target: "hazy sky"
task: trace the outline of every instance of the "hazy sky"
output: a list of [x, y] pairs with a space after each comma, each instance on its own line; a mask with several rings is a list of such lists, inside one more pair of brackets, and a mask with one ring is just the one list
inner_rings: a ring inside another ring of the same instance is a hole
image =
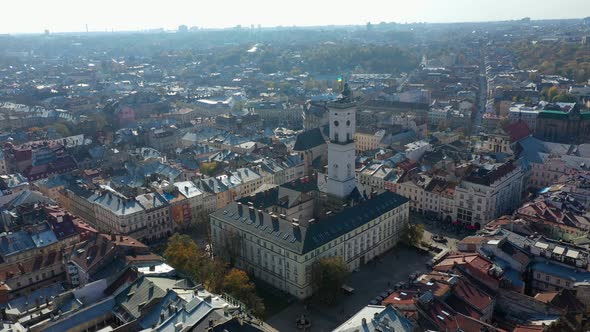
[[590, 0], [392, 0], [256, 0], [68, 0], [0, 0], [0, 33], [23, 32], [42, 32], [45, 28], [53, 32], [74, 31], [84, 31], [87, 23], [90, 31], [119, 30], [136, 30], [154, 28], [176, 29], [179, 24], [203, 27], [229, 27], [237, 25], [288, 26], [296, 25], [363, 24], [367, 22], [452, 22], [518, 19], [527, 16], [533, 19], [558, 18], [579, 18], [590, 15]]

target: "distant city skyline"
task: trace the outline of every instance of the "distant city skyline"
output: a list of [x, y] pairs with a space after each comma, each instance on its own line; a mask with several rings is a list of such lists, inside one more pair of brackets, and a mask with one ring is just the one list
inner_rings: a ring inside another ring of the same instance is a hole
[[220, 0], [204, 4], [188, 0], [147, 1], [129, 0], [121, 1], [105, 0], [89, 5], [88, 1], [63, 0], [45, 1], [24, 0], [16, 1], [8, 0], [3, 2], [0, 20], [0, 33], [41, 33], [46, 29], [52, 32], [71, 32], [86, 31], [86, 25], [89, 31], [107, 31], [142, 30], [162, 28], [174, 31], [179, 25], [194, 26], [205, 28], [225, 28], [240, 25], [248, 27], [252, 25], [268, 27], [281, 26], [304, 26], [378, 23], [383, 21], [400, 23], [427, 22], [433, 23], [513, 20], [528, 17], [532, 19], [553, 19], [580, 18], [590, 15], [590, 0], [563, 0], [558, 3], [546, 1], [524, 0], [513, 1], [505, 0], [425, 0], [403, 1], [369, 0], [351, 5], [345, 1], [325, 0], [321, 1], [303, 0], [286, 2], [282, 1], [256, 0], [242, 1]]

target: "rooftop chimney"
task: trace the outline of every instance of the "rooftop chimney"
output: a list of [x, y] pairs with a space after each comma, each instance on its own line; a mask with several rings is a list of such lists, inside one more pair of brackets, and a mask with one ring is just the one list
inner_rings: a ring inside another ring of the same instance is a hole
[[237, 203], [239, 215], [241, 216], [243, 213], [243, 204], [240, 202]]

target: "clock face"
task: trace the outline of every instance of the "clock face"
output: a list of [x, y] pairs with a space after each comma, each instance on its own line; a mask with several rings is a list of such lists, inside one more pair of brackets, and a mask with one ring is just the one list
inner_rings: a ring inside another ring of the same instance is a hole
[[337, 121], [334, 121], [334, 126], [338, 127], [339, 125], [339, 121], [335, 120]]

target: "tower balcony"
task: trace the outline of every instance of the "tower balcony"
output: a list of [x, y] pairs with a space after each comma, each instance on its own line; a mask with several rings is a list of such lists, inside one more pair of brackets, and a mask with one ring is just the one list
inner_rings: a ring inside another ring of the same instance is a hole
[[330, 140], [330, 142], [331, 144], [346, 145], [350, 144], [355, 142], [355, 139], [349, 139], [344, 141], [340, 141]]
[[329, 102], [325, 105], [329, 108], [342, 109], [347, 109], [352, 108], [357, 106], [357, 103], [354, 101], [349, 101], [341, 99], [331, 102]]

